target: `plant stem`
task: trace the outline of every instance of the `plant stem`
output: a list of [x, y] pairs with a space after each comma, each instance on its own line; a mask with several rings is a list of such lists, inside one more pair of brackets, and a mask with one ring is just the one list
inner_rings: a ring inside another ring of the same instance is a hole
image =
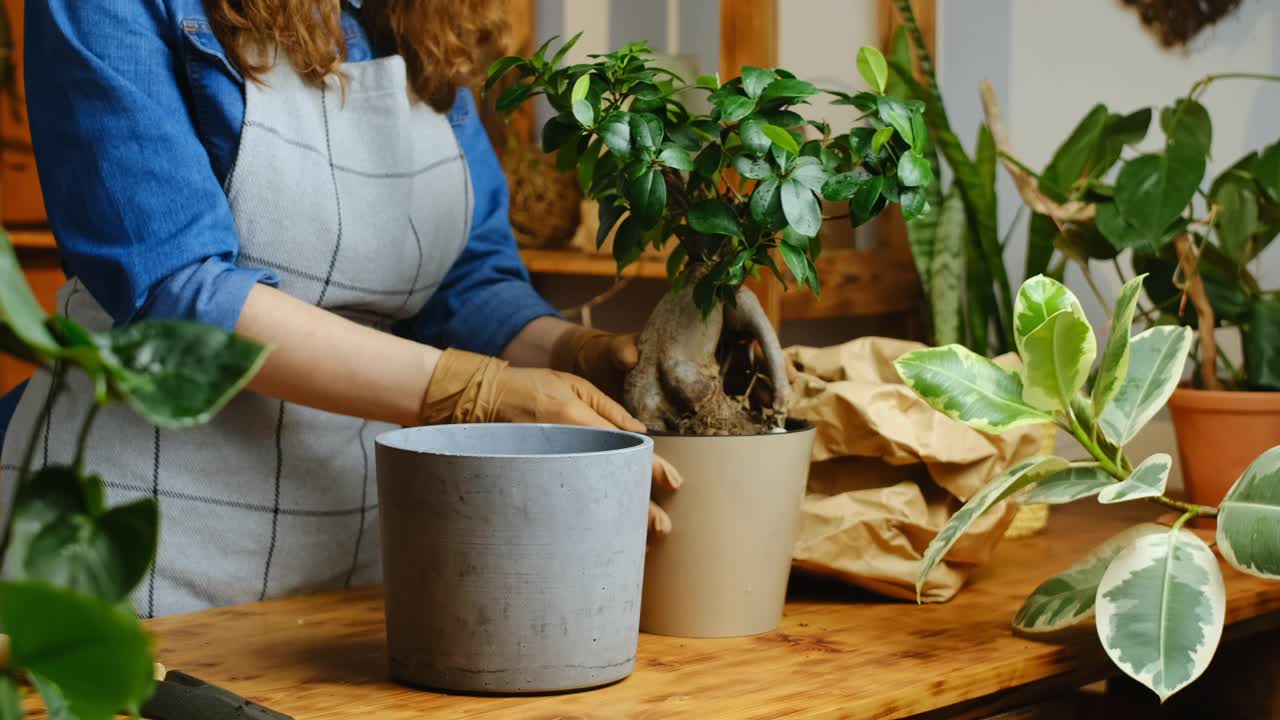
[[40, 435], [40, 429], [46, 424], [58, 396], [63, 388], [66, 371], [66, 366], [60, 361], [55, 364], [52, 374], [51, 385], [39, 412], [21, 462], [19, 478], [19, 487], [23, 486], [29, 480], [36, 449]]
[[77, 444], [77, 448], [74, 461], [74, 467], [77, 474], [82, 474], [84, 469], [84, 458], [88, 440], [92, 427], [102, 407], [99, 403], [93, 402], [88, 411], [79, 433]]
[[1187, 522], [1198, 515], [1197, 508], [1193, 506], [1185, 511], [1179, 518], [1172, 527], [1172, 531], [1175, 532], [1179, 531], [1185, 524]]
[[1076, 419], [1072, 413], [1068, 415], [1069, 424], [1066, 428], [1077, 440], [1098, 462], [1099, 467], [1118, 480], [1125, 480], [1129, 474], [1124, 471], [1104, 453], [1097, 443], [1089, 437]]

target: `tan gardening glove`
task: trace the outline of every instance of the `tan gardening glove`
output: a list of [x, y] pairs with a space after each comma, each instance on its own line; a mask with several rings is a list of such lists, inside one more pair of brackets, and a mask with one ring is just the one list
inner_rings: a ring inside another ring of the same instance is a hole
[[[619, 405], [581, 377], [554, 370], [512, 367], [501, 359], [450, 349], [439, 359], [424, 396], [420, 417], [422, 424], [507, 422], [520, 423], [550, 423], [624, 430], [643, 433], [646, 428]], [[681, 484], [681, 477], [669, 463], [655, 456], [652, 478], [655, 487], [674, 490]], [[650, 503], [649, 529], [661, 536], [671, 531], [671, 520], [656, 504]]]
[[619, 335], [572, 325], [560, 335], [552, 347], [550, 365], [553, 369], [574, 374], [585, 378], [611, 398], [621, 399], [623, 384], [627, 372], [637, 365], [639, 357], [635, 334]]

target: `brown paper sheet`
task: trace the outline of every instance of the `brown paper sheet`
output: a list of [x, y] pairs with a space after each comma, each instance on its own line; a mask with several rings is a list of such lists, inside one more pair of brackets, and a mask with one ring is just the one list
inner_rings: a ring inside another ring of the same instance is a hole
[[[902, 383], [891, 362], [903, 353], [924, 347], [920, 343], [884, 338], [861, 338], [842, 345], [824, 348], [792, 347], [786, 352], [798, 371], [789, 416], [815, 423], [817, 430], [809, 486], [802, 508], [794, 556], [796, 567], [836, 577], [881, 594], [913, 601], [921, 555], [952, 513], [982, 485], [1017, 460], [1038, 452], [1045, 432], [1037, 426], [1019, 428], [1000, 436], [988, 436], [933, 410]], [[977, 520], [930, 575], [920, 595], [925, 602], [944, 602], [956, 594], [971, 571], [988, 560], [1017, 509], [1006, 501]], [[1002, 364], [1017, 363], [1016, 356], [997, 358]]]

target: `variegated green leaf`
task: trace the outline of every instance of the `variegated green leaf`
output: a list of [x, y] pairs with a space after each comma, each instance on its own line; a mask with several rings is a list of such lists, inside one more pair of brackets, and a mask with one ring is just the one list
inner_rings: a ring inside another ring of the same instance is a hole
[[1038, 586], [1026, 600], [1014, 619], [1013, 624], [1016, 629], [1029, 633], [1044, 633], [1053, 632], [1076, 624], [1093, 616], [1098, 586], [1112, 560], [1123, 550], [1137, 540], [1148, 535], [1167, 533], [1168, 528], [1154, 523], [1144, 523], [1130, 528], [1112, 537], [1096, 547], [1087, 555], [1056, 576]]
[[1110, 441], [1120, 446], [1127, 444], [1137, 433], [1161, 408], [1178, 385], [1192, 340], [1192, 330], [1186, 327], [1165, 325], [1151, 328], [1131, 339], [1129, 369], [1115, 396], [1099, 416], [1099, 426]]
[[1057, 472], [1043, 479], [1018, 499], [1024, 504], [1064, 504], [1096, 495], [1105, 488], [1114, 485], [1116, 481], [1104, 471], [1096, 468], [1071, 468]]
[[916, 584], [918, 598], [925, 581], [932, 570], [970, 525], [995, 504], [1017, 492], [1045, 474], [1055, 472], [1068, 466], [1066, 460], [1053, 456], [1033, 456], [1019, 461], [985, 485], [975, 494], [952, 516], [925, 550]]
[[1112, 504], [1134, 500], [1160, 496], [1164, 493], [1172, 463], [1172, 459], [1168, 454], [1160, 453], [1149, 457], [1136, 467], [1126, 479], [1099, 492], [1098, 501], [1103, 504]]
[[1130, 335], [1133, 316], [1146, 274], [1130, 279], [1122, 288], [1114, 309], [1109, 337], [1092, 391], [1091, 399], [1094, 416], [1098, 416], [1118, 391], [1127, 373], [1130, 354]]
[[1023, 393], [1022, 381], [1016, 372], [1006, 369], [960, 345], [949, 345], [915, 351], [901, 356], [894, 364], [904, 382], [934, 408], [981, 431], [998, 434], [1021, 425], [1051, 422], [1052, 417], [1025, 404], [1022, 399]]
[[1022, 340], [1021, 354], [1023, 362], [1022, 376], [1024, 388], [1023, 399], [1031, 407], [1050, 412], [1069, 407], [1071, 399], [1086, 382], [1096, 356], [1096, 340], [1092, 329], [1078, 304], [1052, 316]]
[[1220, 505], [1217, 523], [1217, 541], [1224, 558], [1233, 566], [1245, 573], [1271, 579], [1280, 579], [1280, 447], [1274, 447], [1257, 458], [1231, 488]]
[[1208, 665], [1220, 641], [1225, 618], [1225, 590], [1219, 565], [1211, 549], [1193, 533], [1182, 529], [1141, 538], [1120, 552], [1107, 569], [1098, 588], [1096, 603], [1097, 630], [1105, 650], [1118, 667], [1131, 677], [1154, 691], [1163, 701], [1198, 677]]
[[1024, 340], [1053, 316], [1059, 313], [1079, 306], [1078, 300], [1062, 283], [1042, 275], [1038, 275], [1027, 280], [1020, 288], [1014, 303], [1014, 332], [1016, 345], [1020, 353], [1023, 348]]

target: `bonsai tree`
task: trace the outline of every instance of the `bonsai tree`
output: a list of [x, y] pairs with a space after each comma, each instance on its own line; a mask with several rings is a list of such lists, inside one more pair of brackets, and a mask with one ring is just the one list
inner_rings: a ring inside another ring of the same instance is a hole
[[[1204, 389], [1280, 390], [1280, 291], [1263, 289], [1248, 268], [1280, 233], [1280, 141], [1245, 155], [1212, 179], [1205, 176], [1213, 135], [1211, 118], [1199, 99], [1214, 82], [1237, 77], [1280, 81], [1280, 76], [1231, 73], [1203, 77], [1184, 97], [1163, 108], [1143, 108], [1127, 114], [1114, 113], [1102, 104], [1090, 109], [1038, 176], [1012, 157], [989, 86], [983, 89], [989, 124], [997, 129], [997, 143], [1026, 203], [1034, 212], [1029, 228], [1027, 260], [1029, 272], [1043, 272], [1055, 254], [1078, 265], [1105, 309], [1111, 305], [1098, 290], [1092, 274], [1093, 262], [1108, 262], [1124, 281], [1128, 276], [1117, 256], [1129, 249], [1134, 271], [1148, 274], [1146, 306], [1140, 304], [1136, 315], [1149, 324], [1181, 322], [1199, 330], [1194, 381]], [[1243, 367], [1236, 368], [1227, 356], [1218, 352], [1212, 327], [1238, 326], [1243, 336]], [[1131, 149], [1144, 139], [1157, 116], [1166, 140], [1156, 151], [1139, 154]]]
[[1073, 435], [1085, 453], [1076, 459], [1040, 455], [1022, 460], [984, 486], [956, 512], [924, 552], [917, 588], [972, 522], [999, 501], [1024, 491], [1023, 502], [1058, 504], [1093, 498], [1104, 504], [1143, 500], [1176, 510], [1181, 514], [1171, 528], [1152, 523], [1138, 525], [1108, 540], [1060, 574], [1038, 586], [1013, 619], [1014, 628], [1027, 633], [1051, 633], [1096, 616], [1097, 634], [1116, 666], [1165, 699], [1197, 678], [1211, 661], [1223, 631], [1226, 595], [1219, 565], [1210, 546], [1183, 526], [1194, 517], [1217, 517], [1217, 543], [1223, 557], [1240, 571], [1268, 578], [1280, 578], [1280, 547], [1273, 541], [1280, 516], [1280, 446], [1265, 452], [1237, 481], [1219, 507], [1189, 505], [1164, 495], [1172, 459], [1162, 452], [1132, 464], [1124, 449], [1141, 427], [1157, 413], [1178, 384], [1193, 336], [1189, 328], [1163, 324], [1129, 337], [1144, 276], [1129, 280], [1120, 292], [1112, 318], [1112, 331], [1087, 393], [1083, 392], [1098, 355], [1096, 337], [1075, 296], [1057, 281], [1039, 275], [1023, 284], [1014, 303], [1014, 331], [1022, 370], [1008, 370], [957, 344], [908, 353], [895, 362], [903, 381], [934, 408], [981, 431], [997, 433], [1025, 424], [1053, 424]]
[[34, 467], [39, 432], [33, 431], [17, 468], [17, 491], [2, 539], [3, 577], [0, 588], [0, 656], [0, 718], [22, 717], [20, 680], [28, 680], [44, 698], [51, 720], [107, 720], [119, 712], [136, 713], [153, 691], [152, 641], [128, 606], [130, 594], [144, 577], [155, 555], [159, 517], [157, 503], [151, 498], [107, 508], [103, 478], [89, 469], [84, 451], [98, 411], [108, 403], [123, 402], [158, 427], [179, 428], [205, 423], [244, 386], [266, 358], [266, 348], [216, 328], [175, 321], [146, 321], [104, 333], [90, 332], [66, 317], [47, 317], [30, 292], [6, 235], [0, 230], [0, 351], [39, 365], [52, 374], [52, 385], [35, 427], [42, 427], [73, 368], [85, 373], [96, 388], [96, 401], [86, 414], [73, 464]]
[[[814, 261], [822, 250], [817, 234], [824, 219], [819, 198], [847, 204], [849, 221], [856, 226], [871, 220], [891, 202], [900, 203], [908, 219], [927, 213], [934, 170], [922, 151], [927, 142], [922, 103], [884, 95], [888, 73], [885, 58], [872, 47], [860, 50], [856, 67], [874, 90], [854, 94], [834, 92], [836, 103], [858, 107], [867, 125], [840, 132], [797, 111], [822, 90], [782, 69], [743, 67], [742, 76], [723, 83], [715, 76], [700, 76], [693, 87], [707, 93], [709, 114], [693, 113], [675, 97], [688, 86], [678, 75], [655, 65], [646, 44], [637, 42], [583, 64], [561, 65], [576, 36], [547, 59], [547, 44], [530, 57], [503, 57], [490, 68], [486, 89], [512, 71], [520, 77], [496, 99], [497, 110], [508, 115], [532, 97], [544, 95], [556, 113], [541, 130], [542, 149], [556, 153], [562, 167], [577, 167], [582, 192], [599, 203], [599, 244], [613, 231], [613, 251], [620, 272], [650, 246], [660, 248], [674, 238], [667, 271], [673, 290], [655, 308], [639, 338], [640, 362], [624, 384], [624, 405], [652, 430], [697, 434], [747, 434], [783, 427], [789, 385], [780, 344], [755, 295], [742, 283], [766, 270], [783, 280], [775, 250], [796, 284], [820, 292]], [[762, 358], [754, 358], [753, 341], [758, 341]], [[810, 126], [820, 137], [805, 139]]]

